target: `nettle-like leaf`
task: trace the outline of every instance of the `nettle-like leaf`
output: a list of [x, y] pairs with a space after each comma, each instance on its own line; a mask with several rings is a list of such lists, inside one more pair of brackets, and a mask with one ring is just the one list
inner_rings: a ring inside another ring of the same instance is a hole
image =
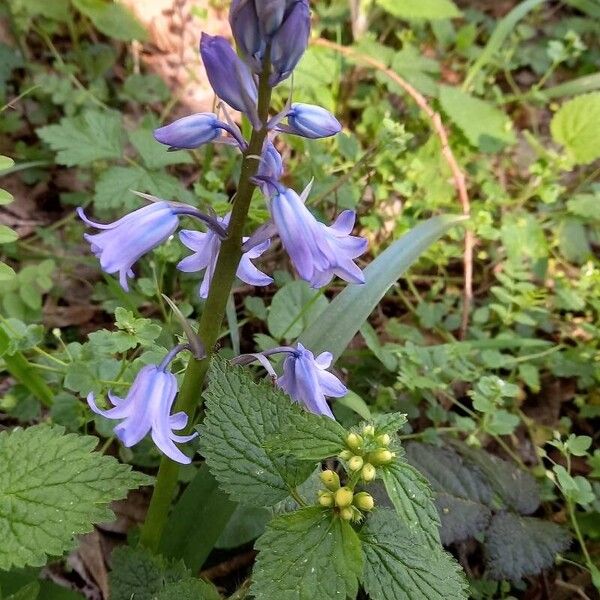
[[275, 456], [264, 448], [269, 438], [280, 431], [303, 409], [293, 404], [289, 397], [267, 380], [254, 382], [248, 370], [231, 366], [225, 361], [217, 357], [212, 363], [209, 374], [209, 384], [204, 395], [206, 402], [206, 418], [200, 429], [201, 450], [213, 474], [223, 489], [236, 500], [248, 505], [259, 506], [271, 506], [287, 497], [291, 488], [305, 481], [314, 469], [314, 463], [300, 462], [296, 458]]
[[24, 430], [20, 429], [0, 433], [0, 499], [0, 570], [28, 565], [39, 566], [45, 564], [48, 556], [57, 556], [73, 546], [73, 536], [91, 531], [93, 524], [111, 520], [114, 516], [108, 505], [112, 501], [124, 498], [128, 490], [152, 483], [150, 478], [111, 458], [92, 451], [99, 441], [94, 437], [63, 434], [64, 428], [39, 425]]
[[492, 490], [477, 469], [466, 465], [457, 453], [448, 448], [439, 448], [432, 445], [412, 442], [406, 445], [406, 459], [423, 473], [436, 493], [436, 505], [441, 521], [440, 537], [444, 545], [469, 538], [485, 529], [491, 517], [490, 505], [492, 498]]
[[434, 494], [425, 477], [409, 464], [401, 461], [396, 461], [381, 468], [381, 475], [388, 495], [399, 517], [406, 525], [414, 537], [419, 537], [423, 540], [432, 548], [440, 548], [439, 528], [440, 522], [434, 501]]
[[266, 531], [256, 543], [256, 547], [260, 552], [255, 566], [251, 590], [256, 600], [307, 600], [315, 598], [322, 600], [339, 600], [343, 598], [354, 598], [358, 591], [358, 580], [362, 571], [361, 543], [358, 536], [349, 523], [333, 515], [331, 511], [317, 507], [309, 507], [276, 518], [268, 525]]
[[385, 434], [394, 434], [406, 424], [407, 420], [406, 414], [399, 412], [395, 412], [393, 413], [389, 413], [377, 415], [372, 421], [378, 435]]
[[556, 554], [567, 549], [570, 544], [570, 537], [567, 531], [559, 525], [539, 519], [503, 512], [494, 516], [486, 535], [487, 562], [492, 576], [498, 579], [510, 579], [516, 581], [527, 575], [535, 574], [553, 564]]
[[189, 578], [182, 581], [172, 584], [167, 585], [155, 598], [155, 600], [221, 600], [221, 596], [216, 588], [212, 584], [198, 579]]
[[529, 473], [508, 462], [481, 450], [476, 449], [458, 442], [452, 442], [467, 462], [473, 464], [479, 469], [494, 491], [508, 507], [522, 514], [531, 514], [539, 507], [540, 499], [539, 489], [536, 481]]
[[363, 584], [372, 600], [467, 600], [467, 583], [459, 566], [450, 555], [440, 547], [432, 548], [410, 530], [403, 522], [399, 521], [394, 512], [386, 509], [376, 509], [369, 517], [360, 534], [362, 544], [364, 561]]
[[38, 136], [48, 144], [53, 150], [57, 151], [56, 162], [66, 166], [85, 166], [102, 159], [119, 159], [122, 155], [122, 123], [120, 114], [113, 111], [104, 111], [88, 110], [79, 116], [62, 118], [58, 124], [50, 125], [37, 129]]

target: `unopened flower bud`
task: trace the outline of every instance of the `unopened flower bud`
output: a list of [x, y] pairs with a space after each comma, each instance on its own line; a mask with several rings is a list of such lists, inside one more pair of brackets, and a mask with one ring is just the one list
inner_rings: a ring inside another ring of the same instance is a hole
[[370, 463], [368, 463], [363, 466], [361, 473], [362, 481], [368, 482], [373, 481], [376, 477], [376, 468]]
[[389, 434], [383, 434], [378, 436], [377, 435], [376, 442], [378, 443], [382, 446], [387, 446], [391, 443], [391, 438]]
[[363, 443], [363, 440], [361, 436], [355, 433], [350, 433], [346, 439], [346, 443], [349, 448], [353, 450], [357, 450], [360, 449]]
[[351, 471], [357, 471], [361, 469], [364, 463], [364, 461], [362, 457], [361, 456], [355, 455], [348, 462], [348, 466]]
[[353, 499], [353, 491], [347, 487], [342, 487], [335, 492], [335, 503], [337, 507], [342, 508], [351, 506]]
[[345, 520], [349, 521], [354, 519], [354, 512], [351, 507], [345, 507], [340, 510], [340, 517]]
[[368, 425], [363, 428], [363, 430], [364, 434], [368, 436], [373, 436], [375, 433], [375, 429], [373, 425]]
[[328, 137], [335, 135], [341, 131], [341, 126], [339, 122], [333, 115], [323, 108], [319, 106], [301, 103], [294, 103], [291, 108], [287, 116], [289, 125], [289, 128], [284, 130], [290, 133], [311, 139], [316, 139]]
[[320, 490], [318, 493], [318, 501], [321, 506], [326, 507], [333, 507], [334, 503], [334, 497], [331, 491]]
[[337, 491], [340, 487], [340, 480], [338, 474], [331, 470], [325, 470], [320, 474], [320, 478], [323, 484], [331, 491]]
[[344, 460], [349, 460], [354, 456], [352, 452], [349, 450], [344, 450], [338, 454], [339, 458], [343, 459]]
[[382, 465], [387, 464], [392, 461], [395, 456], [395, 454], [388, 450], [378, 450], [369, 454], [369, 459], [372, 464], [377, 465]]
[[359, 509], [365, 511], [369, 511], [373, 509], [374, 505], [374, 499], [369, 493], [365, 492], [360, 492], [354, 496], [353, 504]]

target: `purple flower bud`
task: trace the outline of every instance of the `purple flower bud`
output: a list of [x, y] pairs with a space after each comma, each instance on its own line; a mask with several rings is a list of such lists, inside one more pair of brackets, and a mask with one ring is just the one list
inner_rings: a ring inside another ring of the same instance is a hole
[[92, 252], [99, 258], [102, 269], [109, 274], [119, 273], [119, 280], [123, 289], [128, 291], [127, 277], [133, 277], [132, 265], [140, 258], [163, 242], [174, 233], [178, 225], [178, 209], [167, 202], [160, 201], [141, 208], [110, 224], [99, 224], [88, 219], [81, 208], [77, 209], [78, 215], [87, 225], [105, 231], [95, 234], [85, 234], [85, 238], [91, 245]]
[[316, 139], [328, 137], [335, 135], [341, 131], [341, 124], [333, 115], [323, 108], [315, 105], [299, 103], [294, 103], [287, 116], [289, 127], [282, 129], [287, 132], [312, 139]]
[[274, 33], [271, 43], [271, 52], [270, 57], [273, 70], [270, 82], [273, 86], [288, 78], [307, 48], [310, 32], [310, 12], [307, 0], [298, 0], [292, 7], [280, 28]]
[[255, 117], [258, 95], [257, 88], [249, 68], [237, 55], [225, 38], [221, 36], [213, 36], [203, 33], [201, 39], [200, 50], [209, 81], [217, 96], [236, 110], [246, 113], [251, 118]]
[[[205, 274], [199, 290], [199, 297], [207, 298], [221, 245], [221, 239], [211, 230], [205, 233], [191, 230], [182, 230], [180, 234], [180, 239], [183, 244], [195, 253], [190, 256], [186, 257], [177, 265], [178, 269], [184, 272], [197, 272], [205, 270]], [[260, 257], [270, 246], [270, 240], [266, 240], [243, 254], [236, 273], [237, 277], [246, 283], [257, 286], [267, 286], [274, 280], [259, 270], [252, 264], [251, 259]], [[220, 225], [226, 229], [231, 215], [217, 219]]]
[[256, 11], [261, 30], [265, 36], [270, 36], [276, 32], [281, 26], [289, 8], [295, 4], [298, 0], [255, 0]]
[[222, 124], [214, 113], [197, 113], [177, 120], [165, 126], [158, 128], [154, 131], [154, 136], [157, 141], [168, 146], [173, 149], [193, 149], [212, 141], [221, 135]]
[[335, 222], [329, 227], [317, 221], [294, 191], [280, 186], [274, 186], [276, 190], [270, 205], [272, 217], [284, 247], [301, 278], [309, 282], [313, 288], [319, 288], [330, 282], [334, 275], [352, 283], [364, 283], [363, 273], [353, 260], [361, 255], [366, 251], [368, 243], [366, 239], [350, 235], [354, 225], [356, 214], [352, 211], [345, 211], [340, 214]]
[[266, 178], [270, 180], [279, 181], [283, 173], [283, 164], [281, 155], [270, 140], [267, 140], [262, 154], [257, 176], [262, 178]]
[[334, 418], [333, 414], [324, 396], [335, 397], [341, 397], [347, 394], [348, 390], [336, 376], [326, 370], [331, 364], [333, 358], [331, 353], [325, 352], [315, 358], [313, 353], [298, 342], [296, 351], [292, 353], [285, 359], [283, 367], [283, 375], [277, 379], [277, 384], [295, 401], [304, 405], [310, 412]]
[[230, 10], [229, 21], [236, 44], [239, 50], [242, 54], [250, 63], [253, 70], [257, 73], [261, 71], [261, 62], [266, 46], [267, 41], [261, 33], [261, 29], [259, 22], [254, 0], [233, 0]]
[[177, 381], [174, 375], [154, 365], [149, 365], [141, 369], [127, 395], [124, 399], [109, 393], [108, 395], [113, 407], [107, 410], [99, 409], [95, 401], [94, 394], [90, 393], [86, 399], [92, 411], [109, 419], [123, 420], [114, 429], [114, 433], [127, 448], [138, 444], [149, 432], [157, 447], [167, 456], [178, 463], [189, 464], [192, 460], [178, 449], [174, 442], [185, 443], [195, 438], [197, 434], [183, 436], [172, 433], [183, 429], [187, 426], [188, 416], [183, 412], [170, 415], [177, 390]]

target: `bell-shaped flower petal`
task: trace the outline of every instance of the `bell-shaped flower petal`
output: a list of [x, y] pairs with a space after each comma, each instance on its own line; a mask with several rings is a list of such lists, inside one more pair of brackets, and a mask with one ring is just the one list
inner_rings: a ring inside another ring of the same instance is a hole
[[296, 350], [285, 359], [283, 367], [283, 375], [277, 379], [277, 384], [290, 395], [293, 400], [305, 406], [310, 412], [334, 418], [333, 414], [327, 402], [325, 397], [341, 397], [347, 394], [348, 390], [336, 376], [326, 370], [330, 366], [332, 358], [330, 353], [323, 353], [315, 358], [314, 354], [298, 342]]
[[237, 55], [226, 39], [221, 36], [213, 36], [203, 33], [201, 38], [200, 47], [201, 56], [211, 85], [217, 96], [223, 100], [233, 108], [248, 115], [251, 119], [255, 118], [258, 94], [256, 84], [248, 67]]
[[257, 175], [262, 178], [277, 181], [282, 178], [283, 170], [283, 162], [280, 154], [270, 140], [267, 140], [264, 147]]
[[270, 80], [271, 85], [276, 85], [290, 76], [307, 48], [310, 32], [310, 12], [307, 0], [298, 0], [293, 5], [279, 29], [274, 33], [271, 42], [271, 49], [270, 58], [273, 71]]
[[301, 278], [307, 281], [315, 288], [321, 287], [330, 282], [334, 275], [352, 283], [364, 283], [364, 276], [361, 270], [353, 261], [366, 251], [368, 243], [366, 239], [350, 235], [355, 221], [355, 212], [346, 210], [340, 214], [334, 224], [329, 227], [317, 221], [304, 204], [299, 196], [293, 190], [279, 186], [275, 186], [276, 191], [272, 198], [270, 206], [272, 217], [284, 247]]
[[301, 103], [294, 103], [291, 108], [287, 116], [289, 126], [281, 130], [310, 139], [316, 139], [328, 137], [335, 135], [341, 131], [341, 125], [337, 119], [330, 113], [322, 107], [314, 105]]
[[167, 202], [160, 201], [141, 208], [110, 224], [100, 224], [88, 219], [81, 208], [77, 210], [79, 217], [88, 225], [103, 231], [96, 234], [85, 234], [85, 239], [90, 243], [92, 252], [99, 258], [102, 269], [109, 274], [119, 273], [119, 280], [123, 289], [128, 291], [128, 277], [133, 277], [132, 266], [137, 260], [169, 238], [174, 232], [178, 225], [177, 209]]
[[165, 126], [158, 128], [154, 131], [154, 136], [157, 141], [168, 146], [172, 149], [193, 149], [212, 141], [221, 135], [222, 124], [214, 113], [197, 113], [177, 120]]
[[[195, 253], [185, 258], [177, 265], [178, 269], [184, 272], [195, 272], [206, 271], [199, 289], [199, 297], [207, 298], [214, 273], [221, 245], [221, 238], [211, 230], [205, 233], [191, 230], [182, 230], [180, 234], [180, 239], [183, 244]], [[236, 274], [239, 279], [248, 284], [258, 286], [266, 286], [273, 282], [272, 278], [262, 272], [253, 265], [251, 260], [259, 257], [270, 247], [270, 240], [266, 240], [243, 254], [238, 267]], [[220, 225], [226, 229], [231, 215], [218, 219]]]
[[188, 416], [182, 412], [170, 415], [177, 391], [177, 382], [175, 376], [154, 365], [148, 365], [141, 369], [125, 398], [120, 398], [110, 393], [108, 398], [114, 407], [103, 411], [97, 405], [93, 394], [89, 394], [87, 400], [92, 411], [109, 419], [122, 420], [114, 429], [114, 433], [126, 447], [134, 446], [150, 433], [155, 444], [164, 454], [173, 460], [182, 464], [188, 464], [192, 461], [174, 443], [184, 443], [192, 440], [197, 434], [184, 436], [173, 433], [187, 427]]
[[261, 32], [261, 29], [254, 0], [233, 0], [231, 6], [229, 16], [229, 21], [236, 44], [243, 57], [248, 61], [255, 72], [260, 72], [261, 68], [261, 61], [267, 44], [267, 40]]

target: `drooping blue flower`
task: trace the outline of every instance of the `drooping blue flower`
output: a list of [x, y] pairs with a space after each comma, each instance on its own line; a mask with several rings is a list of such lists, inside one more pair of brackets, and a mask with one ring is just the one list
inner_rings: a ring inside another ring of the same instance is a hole
[[174, 443], [187, 443], [198, 434], [186, 435], [177, 435], [173, 431], [179, 431], [187, 427], [188, 417], [184, 411], [171, 415], [171, 411], [177, 391], [177, 382], [175, 376], [156, 365], [148, 365], [141, 369], [125, 398], [118, 397], [111, 393], [108, 395], [113, 408], [102, 410], [97, 406], [93, 392], [88, 395], [87, 400], [92, 411], [109, 419], [122, 420], [114, 429], [114, 433], [127, 448], [138, 444], [149, 432], [157, 447], [167, 456], [173, 460], [182, 464], [188, 464], [192, 461]]
[[310, 412], [334, 418], [333, 414], [327, 402], [325, 397], [342, 397], [348, 393], [347, 389], [336, 376], [327, 371], [332, 361], [332, 354], [328, 352], [323, 352], [315, 358], [314, 354], [298, 342], [296, 350], [285, 359], [283, 367], [283, 375], [277, 379], [277, 384], [295, 401], [304, 405]]
[[235, 109], [248, 115], [251, 119], [255, 119], [258, 94], [256, 84], [248, 67], [237, 55], [226, 39], [221, 36], [213, 36], [203, 33], [200, 44], [200, 51], [210, 84], [218, 97]]
[[290, 8], [282, 24], [272, 37], [271, 44], [270, 58], [273, 71], [270, 78], [271, 85], [276, 85], [290, 76], [307, 48], [310, 34], [310, 12], [307, 0], [298, 0]]
[[316, 139], [328, 137], [335, 135], [341, 131], [341, 125], [337, 119], [330, 113], [322, 107], [315, 105], [300, 103], [294, 103], [287, 115], [288, 123], [288, 127], [280, 126], [280, 130], [311, 139]]
[[[199, 290], [199, 296], [207, 299], [221, 244], [221, 238], [211, 230], [206, 233], [192, 230], [182, 230], [179, 235], [181, 242], [195, 253], [181, 260], [177, 268], [184, 272], [197, 272], [206, 270]], [[262, 272], [253, 265], [251, 260], [259, 257], [270, 247], [270, 240], [266, 240], [243, 254], [236, 274], [239, 279], [248, 284], [258, 286], [266, 286], [273, 282], [272, 278]], [[218, 220], [222, 227], [226, 228], [229, 222], [230, 214]]]
[[186, 211], [164, 201], [159, 201], [148, 205], [129, 214], [113, 223], [107, 224], [100, 224], [88, 219], [81, 208], [77, 209], [78, 215], [87, 224], [103, 232], [95, 234], [85, 234], [85, 239], [90, 243], [92, 252], [99, 258], [102, 269], [109, 274], [119, 273], [119, 282], [124, 290], [128, 291], [128, 277], [133, 277], [132, 267], [135, 262], [170, 237], [177, 228], [179, 220], [177, 215]]
[[327, 226], [317, 221], [307, 208], [301, 198], [293, 190], [277, 185], [270, 204], [270, 208], [274, 224], [279, 234], [281, 241], [300, 277], [310, 283], [312, 287], [318, 288], [328, 284], [335, 275], [351, 283], [364, 283], [364, 276], [361, 270], [353, 261], [366, 251], [368, 243], [366, 239], [350, 235], [355, 223], [356, 212], [348, 210], [342, 212], [331, 226]]
[[168, 146], [171, 149], [193, 149], [212, 141], [219, 137], [224, 126], [215, 113], [197, 113], [179, 119], [165, 126], [158, 128], [154, 131], [154, 136], [157, 141]]

